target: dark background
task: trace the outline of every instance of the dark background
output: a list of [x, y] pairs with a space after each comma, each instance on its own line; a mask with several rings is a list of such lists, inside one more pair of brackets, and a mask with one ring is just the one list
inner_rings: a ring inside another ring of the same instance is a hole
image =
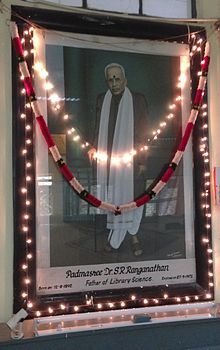
[[[67, 47], [58, 47], [51, 45], [46, 45], [47, 69], [50, 73], [50, 80], [64, 81], [65, 97], [75, 97], [78, 101], [65, 101], [62, 105], [61, 111], [55, 113], [48, 105], [49, 125], [52, 134], [65, 134], [67, 129], [72, 127], [76, 128], [82, 139], [92, 143], [95, 126], [95, 108], [97, 95], [107, 90], [104, 74], [104, 69], [107, 64], [117, 62], [124, 67], [127, 77], [129, 90], [144, 94], [148, 104], [148, 118], [146, 122], [149, 138], [152, 139], [152, 131], [159, 127], [160, 122], [166, 120], [167, 126], [157, 141], [150, 142], [149, 150], [146, 154], [147, 173], [146, 180], [146, 188], [158, 174], [165, 164], [173, 157], [181, 132], [181, 111], [177, 108], [176, 118], [167, 121], [166, 116], [171, 112], [168, 107], [181, 92], [177, 88], [178, 78], [180, 74], [180, 62], [179, 57], [135, 53]], [[54, 196], [54, 210], [51, 219], [51, 266], [84, 265], [113, 262], [185, 258], [185, 245], [182, 164], [173, 178], [160, 195], [145, 208], [141, 225], [139, 231], [139, 235], [144, 253], [138, 258], [133, 255], [129, 234], [119, 249], [107, 254], [104, 248], [107, 240], [106, 215], [99, 212], [77, 197], [67, 183], [63, 181], [57, 171], [51, 163], [51, 169], [56, 180], [51, 190], [55, 194], [57, 188], [63, 189]], [[95, 167], [90, 165], [87, 154], [78, 144], [67, 137], [65, 157], [70, 168], [81, 183], [92, 193], [96, 196], [96, 172]], [[56, 64], [58, 60], [57, 51], [61, 55], [60, 59], [63, 63], [63, 72]], [[161, 215], [160, 207], [165, 201], [168, 209]], [[67, 112], [69, 116], [69, 123], [64, 123], [62, 116]], [[142, 140], [144, 145], [147, 140]], [[147, 209], [149, 215], [145, 215]], [[60, 207], [56, 208], [57, 202]]]

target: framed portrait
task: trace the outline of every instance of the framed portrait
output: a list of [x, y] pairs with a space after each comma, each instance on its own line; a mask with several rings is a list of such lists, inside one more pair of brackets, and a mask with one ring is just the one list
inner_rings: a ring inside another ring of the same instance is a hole
[[[32, 35], [34, 54], [32, 59], [35, 91], [41, 112], [63, 159], [83, 188], [94, 196], [104, 201], [118, 205], [138, 199], [143, 192], [151, 190], [171, 161], [182, 138], [191, 110], [192, 79], [196, 80], [197, 63], [192, 67], [190, 48], [187, 40], [158, 40], [158, 32], [154, 38], [140, 35], [139, 23], [134, 22], [138, 33], [134, 36], [108, 31], [101, 34], [94, 30], [64, 30], [35, 29]], [[169, 182], [150, 202], [126, 214], [116, 215], [94, 207], [78, 196], [62, 175], [50, 154], [40, 129], [36, 127], [33, 132], [31, 164], [34, 180], [31, 190], [34, 199], [31, 235], [34, 241], [33, 250], [34, 261], [30, 274], [34, 280], [32, 287], [28, 286], [29, 295], [33, 295], [35, 312], [39, 308], [47, 314], [49, 300], [59, 314], [60, 301], [67, 302], [66, 312], [72, 312], [74, 305], [80, 305], [82, 312], [103, 302], [104, 308], [125, 300], [128, 307], [138, 307], [145, 302], [151, 305], [193, 301], [211, 299], [207, 286], [211, 283], [205, 277], [206, 270], [211, 271], [205, 252], [201, 254], [201, 225], [207, 225], [206, 221], [198, 220], [203, 216], [198, 192], [201, 188], [198, 175], [202, 165], [196, 161], [197, 153], [195, 147], [200, 137], [199, 126], [188, 143], [182, 159]], [[19, 225], [19, 207], [16, 211], [15, 231]], [[23, 110], [18, 100], [14, 109]], [[199, 262], [204, 266], [203, 273], [197, 268]], [[16, 157], [15, 168], [21, 160]], [[15, 310], [21, 302], [16, 300]], [[27, 295], [22, 302], [29, 302]], [[19, 185], [15, 182], [15, 193]], [[19, 148], [15, 140], [15, 150]], [[17, 125], [14, 132], [19, 130]]]

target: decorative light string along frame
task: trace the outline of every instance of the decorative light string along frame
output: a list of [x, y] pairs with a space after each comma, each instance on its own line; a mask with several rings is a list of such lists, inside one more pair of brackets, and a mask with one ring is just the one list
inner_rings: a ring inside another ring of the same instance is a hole
[[[25, 59], [28, 55], [26, 50], [23, 50], [22, 41], [19, 37], [16, 24], [12, 22], [11, 27], [12, 39], [19, 62], [19, 68], [22, 75], [22, 81], [25, 87], [21, 93], [24, 94], [26, 92], [30, 102], [25, 104], [25, 109], [30, 110], [31, 105], [37, 121], [50, 151], [55, 161], [61, 164], [60, 168], [61, 172], [70, 184], [74, 191], [82, 198], [81, 191], [85, 190], [78, 181], [74, 177], [64, 162], [60, 163], [62, 159], [56, 146], [51, 136], [44, 119], [40, 112], [35, 93], [33, 88], [29, 71]], [[131, 203], [138, 202], [139, 199], [146, 200], [142, 205], [146, 203], [164, 187], [166, 183], [172, 175], [182, 156], [191, 134], [201, 107], [202, 113], [202, 119], [205, 123], [207, 113], [205, 109], [205, 105], [201, 106], [203, 98], [208, 70], [209, 60], [209, 47], [207, 43], [204, 58], [201, 64], [202, 72], [199, 73], [200, 77], [189, 120], [182, 139], [174, 157], [164, 174], [149, 194], [146, 190], [137, 200]], [[86, 299], [86, 307], [84, 304], [72, 305], [66, 305], [63, 303], [59, 305], [52, 303], [48, 309], [39, 311], [38, 306], [35, 304], [36, 315], [38, 318], [42, 313], [53, 314], [57, 312], [68, 313], [72, 311], [77, 312], [83, 307], [84, 310], [91, 305], [96, 309], [101, 310], [103, 307], [108, 309], [121, 308], [127, 307], [124, 301], [106, 302], [96, 304], [92, 301]], [[166, 293], [160, 297], [154, 298], [141, 298], [140, 302], [144, 304], [158, 305], [163, 300], [171, 300], [177, 303], [190, 301], [199, 299], [199, 295], [189, 295], [178, 297], [170, 296]], [[28, 310], [31, 310], [34, 305], [30, 299], [29, 288], [31, 282], [27, 268], [32, 255], [28, 253], [26, 264], [22, 265], [22, 269], [26, 274], [25, 284], [27, 288], [26, 292], [22, 293], [23, 302], [26, 302]], [[209, 258], [208, 262], [211, 264], [211, 250], [208, 237], [204, 236], [202, 241], [207, 247], [207, 251]], [[210, 214], [207, 205], [207, 189], [204, 194], [206, 203], [204, 208], [206, 219], [210, 221]], [[133, 294], [127, 299], [128, 307], [132, 301], [136, 305], [137, 296]], [[209, 286], [208, 290], [213, 287], [213, 273], [209, 270]], [[28, 225], [24, 225], [24, 231], [27, 238], [26, 243], [29, 245], [31, 241], [28, 236]], [[111, 206], [111, 211], [118, 215], [118, 208], [112, 204], [106, 203]], [[201, 151], [204, 153], [206, 146], [204, 146], [205, 140], [202, 140]], [[72, 177], [68, 178], [65, 169], [61, 170], [64, 165]], [[210, 299], [212, 294], [205, 292], [205, 299]], [[71, 183], [79, 183], [78, 191]], [[27, 192], [25, 186], [22, 193], [27, 198]], [[168, 178], [166, 182], [162, 181], [166, 172]], [[163, 186], [156, 192], [156, 188], [161, 182]], [[82, 199], [94, 206], [98, 207], [85, 198]], [[25, 149], [21, 153], [26, 157], [27, 150]], [[56, 160], [53, 154], [55, 149], [58, 160]], [[24, 219], [29, 219], [26, 212]], [[28, 38], [28, 32], [23, 34]], [[208, 156], [205, 156], [204, 161], [208, 159]], [[26, 117], [21, 115], [21, 120]], [[29, 34], [33, 31], [29, 28]], [[28, 130], [26, 124], [24, 129]], [[204, 131], [208, 130], [204, 126]], [[207, 180], [208, 173], [205, 174]], [[100, 200], [90, 195], [98, 201]], [[33, 49], [29, 52], [33, 53]], [[150, 199], [151, 192], [153, 194]]]
[[133, 210], [147, 203], [161, 191], [173, 174], [182, 157], [196, 121], [199, 109], [202, 103], [207, 77], [210, 58], [210, 46], [208, 42], [206, 44], [204, 57], [201, 66], [201, 74], [189, 119], [184, 132], [182, 139], [172, 160], [167, 169], [153, 188], [149, 192], [145, 192], [138, 197], [138, 199], [131, 202], [120, 205], [110, 203], [100, 200], [86, 190], [72, 173], [62, 158], [58, 149], [51, 135], [45, 120], [40, 111], [39, 105], [37, 100], [30, 75], [19, 35], [17, 26], [15, 22], [11, 22], [10, 25], [12, 40], [19, 62], [19, 67], [24, 79], [23, 81], [26, 92], [29, 98], [35, 116], [41, 130], [43, 136], [48, 146], [50, 152], [54, 160], [58, 166], [62, 174], [80, 198], [84, 200], [93, 206], [103, 210], [112, 212], [116, 215], [119, 215], [127, 211]]

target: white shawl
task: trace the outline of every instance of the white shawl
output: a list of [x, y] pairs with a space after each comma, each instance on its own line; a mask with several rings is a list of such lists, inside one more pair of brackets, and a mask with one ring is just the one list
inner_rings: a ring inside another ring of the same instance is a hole
[[[120, 164], [118, 167], [110, 163], [109, 184], [107, 184], [107, 162], [101, 161], [97, 163], [97, 184], [98, 196], [101, 200], [110, 202], [119, 205], [133, 200], [134, 196], [134, 182], [133, 159], [127, 164]], [[126, 87], [120, 102], [119, 105], [113, 140], [112, 151], [112, 155], [121, 155], [126, 153], [130, 153], [134, 146], [134, 115], [133, 100], [132, 95], [128, 88]], [[127, 231], [132, 235], [136, 234], [139, 228], [143, 211], [143, 206], [135, 210], [116, 216], [112, 213], [107, 213], [107, 227], [110, 231], [108, 239], [113, 248], [118, 249], [125, 237]], [[98, 153], [107, 153], [108, 131], [108, 127], [111, 101], [112, 97], [110, 90], [108, 90], [105, 95], [101, 111], [98, 141]]]

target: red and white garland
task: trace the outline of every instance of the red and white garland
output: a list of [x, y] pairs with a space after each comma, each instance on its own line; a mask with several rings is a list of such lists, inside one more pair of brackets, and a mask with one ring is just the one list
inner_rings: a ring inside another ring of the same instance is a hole
[[15, 22], [11, 22], [10, 27], [12, 40], [19, 62], [19, 67], [24, 79], [23, 80], [25, 89], [30, 101], [34, 113], [44, 138], [48, 146], [50, 152], [54, 160], [57, 164], [62, 174], [79, 197], [95, 207], [112, 212], [116, 215], [120, 215], [124, 212], [132, 210], [143, 205], [148, 202], [159, 193], [166, 184], [173, 174], [182, 157], [191, 134], [194, 127], [203, 98], [207, 77], [210, 58], [210, 46], [207, 41], [203, 60], [201, 63], [201, 74], [189, 119], [184, 132], [182, 139], [172, 160], [167, 169], [160, 179], [152, 189], [151, 191], [145, 192], [134, 201], [117, 206], [117, 205], [102, 201], [91, 194], [83, 187], [67, 166], [62, 158], [49, 130], [44, 118], [41, 114], [39, 106], [32, 83], [20, 38], [18, 33], [18, 29]]

